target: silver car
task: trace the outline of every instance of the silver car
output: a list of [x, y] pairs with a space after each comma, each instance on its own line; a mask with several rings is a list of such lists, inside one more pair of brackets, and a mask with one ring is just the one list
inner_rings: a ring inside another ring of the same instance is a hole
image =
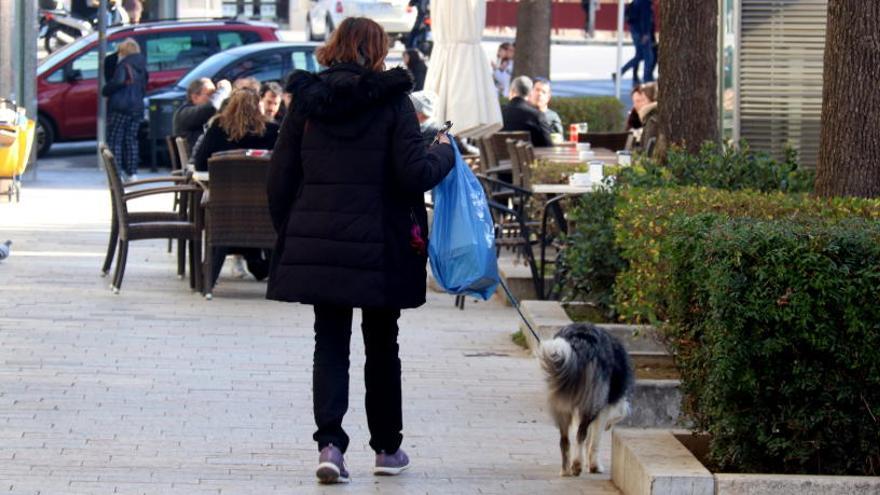
[[409, 0], [312, 0], [311, 5], [307, 14], [306, 25], [308, 39], [313, 41], [326, 40], [337, 26], [347, 17], [367, 17], [381, 25], [392, 40], [405, 38], [410, 32], [416, 20], [417, 10], [409, 5]]

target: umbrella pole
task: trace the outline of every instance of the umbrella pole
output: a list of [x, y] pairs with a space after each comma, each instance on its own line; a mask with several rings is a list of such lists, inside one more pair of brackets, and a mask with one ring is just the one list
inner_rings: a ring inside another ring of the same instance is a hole
[[622, 61], [623, 39], [624, 11], [625, 9], [624, 0], [618, 0], [617, 36], [616, 70], [615, 85], [615, 96], [619, 101], [621, 97], [621, 71]]

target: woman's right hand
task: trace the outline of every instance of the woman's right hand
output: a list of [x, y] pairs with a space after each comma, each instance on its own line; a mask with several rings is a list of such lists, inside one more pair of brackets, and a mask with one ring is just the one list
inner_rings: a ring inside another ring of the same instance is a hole
[[451, 144], [449, 137], [447, 133], [440, 133], [438, 137], [438, 143], [447, 144]]

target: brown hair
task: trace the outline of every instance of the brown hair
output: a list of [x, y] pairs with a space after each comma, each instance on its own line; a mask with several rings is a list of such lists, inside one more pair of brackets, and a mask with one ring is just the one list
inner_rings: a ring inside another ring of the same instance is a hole
[[243, 139], [246, 135], [251, 134], [262, 136], [266, 130], [266, 120], [260, 110], [260, 100], [257, 93], [249, 89], [240, 89], [232, 92], [224, 108], [218, 116], [216, 122], [219, 127], [224, 130], [230, 141], [237, 141]]
[[384, 70], [384, 60], [388, 52], [388, 38], [383, 28], [375, 22], [369, 19], [361, 17], [351, 17], [345, 19], [333, 33], [329, 41], [323, 46], [316, 50], [316, 58], [321, 65], [328, 67], [336, 63], [356, 63], [365, 67], [370, 70], [378, 72]]
[[639, 91], [651, 102], [657, 101], [658, 93], [657, 87], [656, 83], [650, 82], [652, 83], [646, 83], [639, 86]]

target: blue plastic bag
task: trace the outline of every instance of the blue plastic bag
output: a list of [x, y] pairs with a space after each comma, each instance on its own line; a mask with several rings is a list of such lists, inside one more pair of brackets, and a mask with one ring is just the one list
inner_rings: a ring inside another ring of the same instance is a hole
[[435, 279], [444, 290], [453, 294], [466, 294], [487, 300], [494, 292], [499, 282], [495, 249], [494, 225], [484, 192], [478, 180], [463, 160], [453, 140], [456, 163], [444, 180], [433, 189], [434, 213], [433, 227], [430, 233], [428, 251], [431, 268]]

